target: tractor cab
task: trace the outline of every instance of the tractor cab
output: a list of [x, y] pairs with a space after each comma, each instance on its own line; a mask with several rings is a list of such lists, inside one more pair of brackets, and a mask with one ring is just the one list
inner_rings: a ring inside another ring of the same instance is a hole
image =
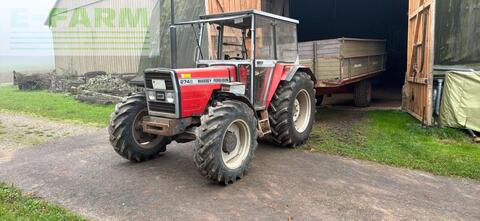
[[267, 102], [267, 93], [270, 89], [270, 85], [276, 64], [281, 64], [292, 65], [298, 63], [297, 30], [298, 21], [296, 20], [256, 10], [234, 12], [201, 16], [200, 20], [187, 22], [178, 23], [177, 26], [185, 25], [189, 26], [197, 33], [195, 37], [197, 46], [194, 58], [198, 68], [220, 66], [231, 66], [235, 67], [235, 76], [238, 81], [245, 84], [246, 90], [244, 95], [250, 100], [257, 110], [262, 110], [266, 108]]
[[[201, 16], [200, 20], [177, 23], [170, 27], [172, 68], [157, 68], [145, 70], [144, 92], [125, 99], [122, 103], [117, 105], [109, 126], [110, 141], [115, 151], [124, 158], [136, 162], [152, 159], [167, 150], [167, 146], [173, 141], [180, 143], [195, 141], [194, 160], [202, 175], [216, 182], [227, 184], [232, 183], [243, 177], [248, 170], [258, 144], [256, 139], [268, 136], [270, 141], [279, 146], [294, 147], [304, 144], [308, 138], [314, 124], [315, 102], [314, 76], [310, 69], [298, 65], [296, 20], [254, 10], [248, 11]], [[196, 68], [177, 68], [176, 30], [181, 27], [192, 28], [195, 39], [196, 49], [191, 54], [196, 64]]]

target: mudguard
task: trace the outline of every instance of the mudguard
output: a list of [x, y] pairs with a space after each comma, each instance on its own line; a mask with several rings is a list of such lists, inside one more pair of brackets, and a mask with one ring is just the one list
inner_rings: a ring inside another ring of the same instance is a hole
[[283, 77], [282, 76], [282, 80], [288, 81], [292, 80], [292, 79], [296, 73], [300, 71], [303, 72], [307, 73], [311, 78], [314, 81], [316, 81], [316, 79], [315, 75], [309, 67], [303, 66], [292, 66], [289, 72]]
[[223, 91], [219, 91], [217, 94], [217, 97], [223, 98], [227, 99], [240, 101], [248, 105], [251, 109], [255, 111], [255, 109], [251, 102], [250, 101], [247, 97], [242, 95], [238, 95], [233, 93]]
[[307, 73], [312, 79], [315, 83], [316, 79], [314, 73], [312, 72], [310, 68], [303, 66], [292, 64], [284, 64], [278, 63], [280, 64], [276, 64], [273, 75], [269, 92], [266, 103], [266, 107], [268, 108], [273, 97], [279, 85], [282, 81], [291, 81], [295, 74], [299, 71], [301, 71]]

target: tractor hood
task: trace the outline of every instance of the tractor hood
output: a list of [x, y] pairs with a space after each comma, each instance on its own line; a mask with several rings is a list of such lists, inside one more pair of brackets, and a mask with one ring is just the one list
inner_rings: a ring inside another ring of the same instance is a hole
[[145, 71], [144, 82], [146, 92], [148, 100], [150, 115], [171, 118], [184, 118], [203, 115], [215, 91], [221, 90], [222, 84], [231, 82], [236, 80], [235, 76], [236, 74], [234, 66], [214, 66], [212, 67], [185, 69], [149, 69]]
[[178, 69], [174, 71], [176, 74], [180, 88], [181, 112], [181, 117], [199, 116], [205, 113], [208, 103], [211, 99], [214, 91], [221, 89], [223, 83], [227, 83], [235, 80], [235, 67], [231, 66], [217, 66], [213, 67], [190, 69]]

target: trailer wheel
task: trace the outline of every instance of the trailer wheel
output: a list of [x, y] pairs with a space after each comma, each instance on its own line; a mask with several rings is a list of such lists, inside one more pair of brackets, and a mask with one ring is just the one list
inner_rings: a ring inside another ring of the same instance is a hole
[[148, 113], [145, 96], [141, 95], [135, 95], [126, 99], [121, 103], [117, 105], [115, 111], [111, 116], [111, 120], [108, 129], [110, 136], [110, 142], [114, 149], [120, 156], [133, 162], [140, 162], [156, 158], [161, 153], [166, 151], [166, 146], [171, 142], [171, 138], [144, 133], [141, 125], [141, 121]]
[[258, 145], [257, 140], [257, 130], [256, 128], [257, 120], [252, 109], [242, 102], [236, 101], [224, 101], [213, 107], [209, 107], [208, 113], [201, 117], [201, 126], [197, 128], [196, 133], [197, 139], [195, 143], [194, 156], [194, 162], [199, 169], [201, 174], [210, 179], [218, 183], [222, 183], [226, 185], [233, 183], [242, 178], [248, 171], [256, 149]]
[[366, 107], [370, 106], [371, 102], [372, 89], [370, 80], [364, 80], [355, 84], [354, 89], [354, 96], [355, 106], [360, 107]]
[[312, 129], [315, 117], [316, 108], [314, 83], [309, 75], [303, 72], [298, 72], [290, 82], [282, 82], [279, 86], [271, 102], [269, 109], [270, 122], [272, 131], [271, 137], [276, 144], [288, 147], [295, 147], [304, 144], [308, 139]]

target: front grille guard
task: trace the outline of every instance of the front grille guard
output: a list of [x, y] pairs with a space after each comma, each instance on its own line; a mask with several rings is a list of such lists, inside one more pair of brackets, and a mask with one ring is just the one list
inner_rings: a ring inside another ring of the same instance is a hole
[[[177, 119], [181, 117], [180, 110], [181, 96], [180, 98], [179, 83], [176, 74], [173, 70], [167, 69], [147, 69], [145, 72], [145, 86], [147, 86], [147, 79], [148, 74], [154, 73], [155, 74], [163, 74], [168, 75], [171, 77], [173, 84], [173, 88], [176, 96], [175, 109], [175, 113], [168, 113], [155, 111], [151, 110], [150, 106], [150, 102], [148, 97], [147, 94], [145, 94], [147, 98], [147, 105], [149, 113], [149, 115], [154, 116], [160, 117], [173, 118]], [[149, 88], [145, 87], [145, 93], [147, 93], [147, 91], [159, 91], [161, 90], [156, 90], [152, 88]]]

